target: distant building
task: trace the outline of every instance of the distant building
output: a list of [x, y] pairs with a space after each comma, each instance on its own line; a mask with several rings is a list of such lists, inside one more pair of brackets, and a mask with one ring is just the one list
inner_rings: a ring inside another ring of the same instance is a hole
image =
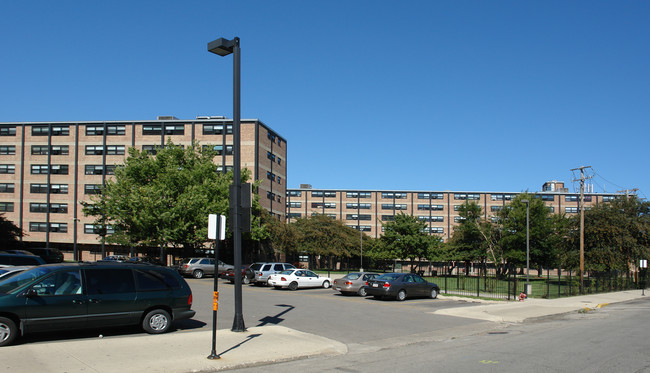
[[[203, 146], [213, 146], [219, 154], [215, 159], [217, 170], [232, 169], [233, 149], [232, 120], [224, 117], [202, 116], [192, 120], [183, 120], [169, 116], [148, 121], [114, 121], [14, 123], [0, 123], [0, 212], [25, 232], [23, 241], [33, 246], [51, 245], [70, 251], [74, 245], [81, 245], [82, 249], [96, 249], [99, 244], [92, 218], [84, 218], [79, 201], [87, 200], [114, 172], [116, 166], [123, 163], [130, 147], [155, 153], [157, 149], [170, 141], [178, 145], [189, 146], [196, 140]], [[259, 190], [261, 206], [280, 218], [285, 215], [287, 141], [258, 119], [242, 119], [241, 124], [241, 166], [251, 171], [254, 180], [263, 180]]]
[[[474, 202], [480, 206], [486, 219], [493, 216], [521, 192], [457, 191], [424, 191], [321, 189], [312, 189], [309, 184], [301, 184], [300, 189], [287, 189], [287, 221], [291, 222], [298, 218], [307, 217], [316, 214], [324, 214], [341, 221], [353, 228], [362, 231], [374, 238], [381, 236], [383, 231], [383, 223], [392, 221], [396, 214], [402, 213], [414, 216], [427, 223], [426, 232], [440, 236], [446, 241], [452, 236], [454, 227], [463, 219], [458, 212], [458, 208], [467, 201]], [[553, 213], [575, 214], [579, 212], [579, 193], [569, 193], [561, 181], [550, 181], [543, 184], [541, 192], [531, 193], [542, 199]], [[585, 208], [614, 199], [617, 194], [585, 193]]]

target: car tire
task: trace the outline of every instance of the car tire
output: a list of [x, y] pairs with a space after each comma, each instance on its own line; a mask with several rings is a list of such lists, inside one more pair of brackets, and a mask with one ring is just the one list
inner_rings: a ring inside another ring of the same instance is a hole
[[357, 293], [358, 295], [362, 297], [366, 297], [367, 296], [367, 292], [365, 287], [360, 287]]
[[396, 300], [400, 301], [404, 301], [405, 300], [407, 296], [406, 291], [402, 289], [402, 290], [399, 291], [396, 296]]
[[436, 299], [438, 295], [438, 292], [434, 287], [431, 291], [430, 295], [431, 299]]
[[192, 272], [192, 276], [197, 279], [199, 279], [203, 277], [203, 271], [198, 269]]
[[298, 289], [298, 283], [295, 281], [291, 282], [288, 286], [288, 289], [294, 291]]
[[[250, 284], [250, 279], [246, 276], [245, 275], [242, 279], [242, 283], [245, 284]], [[234, 284], [234, 281], [233, 282]]]
[[327, 280], [325, 280], [322, 285], [323, 288], [328, 289], [330, 286], [330, 282]]
[[8, 318], [0, 317], [0, 346], [10, 345], [15, 339], [18, 336], [19, 330], [16, 325], [15, 322]]
[[156, 309], [146, 314], [142, 322], [142, 327], [144, 331], [150, 334], [161, 334], [166, 332], [170, 329], [172, 320], [170, 315], [167, 311], [160, 309]]

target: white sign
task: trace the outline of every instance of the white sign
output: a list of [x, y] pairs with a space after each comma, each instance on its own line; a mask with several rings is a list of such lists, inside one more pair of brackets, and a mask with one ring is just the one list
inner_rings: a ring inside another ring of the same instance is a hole
[[214, 214], [209, 214], [208, 229], [208, 238], [213, 240], [217, 240], [217, 231], [219, 234], [219, 240], [225, 240], [226, 220], [225, 216]]
[[647, 268], [647, 260], [640, 260], [640, 268]]

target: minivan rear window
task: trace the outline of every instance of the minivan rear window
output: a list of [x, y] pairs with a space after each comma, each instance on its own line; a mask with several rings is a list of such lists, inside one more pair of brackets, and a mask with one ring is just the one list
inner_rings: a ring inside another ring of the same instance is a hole
[[137, 288], [139, 291], [160, 290], [167, 290], [173, 288], [179, 288], [180, 284], [177, 279], [173, 274], [168, 272], [154, 269], [138, 269], [134, 271], [137, 283]]

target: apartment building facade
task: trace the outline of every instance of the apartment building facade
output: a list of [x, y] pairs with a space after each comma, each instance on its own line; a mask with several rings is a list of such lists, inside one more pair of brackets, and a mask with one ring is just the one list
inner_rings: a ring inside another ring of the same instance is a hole
[[[425, 231], [431, 235], [438, 235], [446, 241], [452, 236], [454, 227], [462, 220], [457, 209], [466, 202], [474, 202], [481, 207], [485, 218], [493, 217], [501, 209], [517, 196], [521, 192], [453, 191], [405, 191], [313, 189], [309, 184], [303, 184], [299, 189], [287, 189], [287, 222], [317, 214], [324, 214], [341, 221], [353, 228], [359, 230], [372, 237], [376, 238], [382, 235], [384, 223], [394, 220], [395, 215], [402, 213], [414, 216], [427, 224]], [[531, 193], [539, 198], [555, 213], [578, 214], [580, 199], [579, 193], [570, 193], [562, 181], [549, 181], [543, 185], [542, 191]], [[585, 208], [609, 201], [618, 195], [614, 194], [586, 193], [585, 198]]]
[[[99, 240], [92, 218], [83, 215], [79, 201], [87, 201], [114, 173], [115, 167], [123, 163], [130, 147], [153, 153], [170, 141], [177, 145], [189, 146], [196, 141], [202, 146], [212, 146], [219, 153], [215, 158], [215, 167], [220, 171], [233, 169], [233, 148], [232, 118], [202, 116], [192, 120], [183, 120], [168, 116], [149, 121], [108, 121], [37, 123], [0, 123], [0, 212], [24, 232], [23, 241], [33, 246], [53, 246], [68, 250], [81, 244], [81, 251], [98, 246]], [[242, 119], [241, 124], [241, 166], [250, 170], [254, 179], [262, 181], [259, 190], [261, 206], [280, 218], [285, 215], [287, 141], [258, 119]]]

